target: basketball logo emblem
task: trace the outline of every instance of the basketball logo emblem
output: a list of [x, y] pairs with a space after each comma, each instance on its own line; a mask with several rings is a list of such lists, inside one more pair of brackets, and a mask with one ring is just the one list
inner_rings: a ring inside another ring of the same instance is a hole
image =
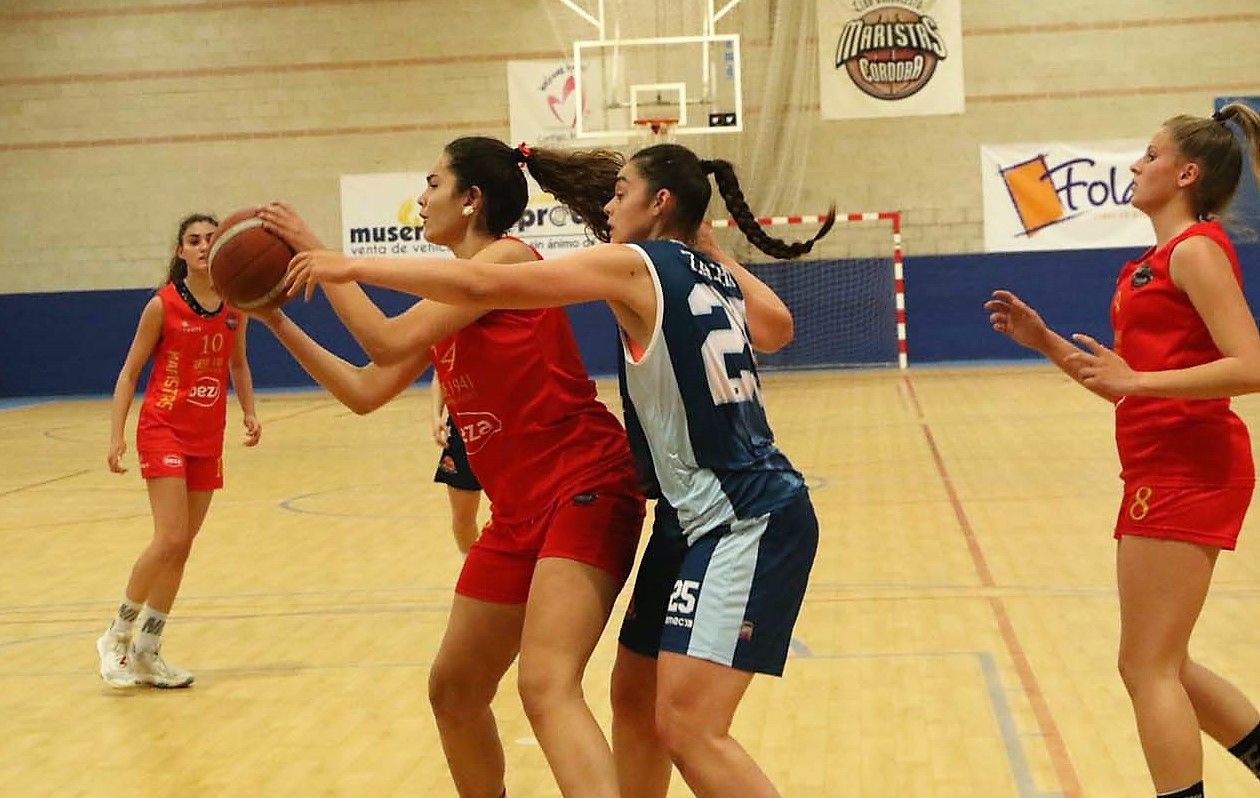
[[900, 100], [919, 92], [931, 79], [938, 63], [947, 57], [944, 37], [934, 19], [902, 4], [889, 4], [873, 9], [859, 18], [848, 21], [841, 32], [836, 48], [835, 68], [844, 67], [854, 85], [867, 95], [881, 100]]

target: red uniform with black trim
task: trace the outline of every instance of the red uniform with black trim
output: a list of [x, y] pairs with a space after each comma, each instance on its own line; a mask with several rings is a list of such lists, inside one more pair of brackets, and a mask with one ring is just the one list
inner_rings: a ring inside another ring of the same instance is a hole
[[221, 458], [226, 420], [226, 403], [229, 363], [242, 320], [240, 312], [223, 304], [215, 312], [202, 309], [181, 282], [170, 282], [157, 291], [163, 310], [162, 331], [152, 357], [152, 365], [138, 422], [136, 446], [144, 478], [184, 476], [193, 490], [208, 490], [222, 486]]
[[[1231, 409], [1229, 398], [1205, 400], [1126, 396], [1116, 403], [1116, 440], [1126, 492], [1117, 518], [1116, 538], [1126, 534], [1182, 540], [1233, 550], [1254, 488], [1255, 475], [1247, 427]], [[1206, 326], [1186, 294], [1173, 283], [1169, 270], [1174, 247], [1192, 236], [1208, 237], [1225, 252], [1240, 286], [1242, 279], [1237, 255], [1226, 233], [1217, 222], [1198, 222], [1158, 248], [1152, 248], [1121, 270], [1111, 308], [1115, 350], [1135, 371], [1157, 371], [1193, 367], [1222, 358]]]
[[564, 309], [494, 310], [432, 347], [432, 359], [449, 409], [465, 445], [470, 464], [491, 503], [491, 519], [468, 554], [455, 592], [479, 600], [512, 603], [525, 602], [536, 561], [543, 557], [561, 557], [596, 566], [623, 583], [632, 567], [645, 510], [624, 428], [596, 397], [595, 385], [586, 373]]

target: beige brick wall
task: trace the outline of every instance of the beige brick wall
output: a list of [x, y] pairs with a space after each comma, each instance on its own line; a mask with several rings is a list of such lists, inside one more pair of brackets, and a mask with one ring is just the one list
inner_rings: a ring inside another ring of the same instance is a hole
[[[0, 293], [143, 286], [160, 279], [176, 221], [189, 210], [224, 212], [279, 196], [296, 203], [330, 242], [337, 241], [338, 178], [342, 173], [420, 169], [454, 136], [471, 133], [508, 136], [505, 61], [559, 56], [592, 32], [554, 0], [204, 0], [10, 0], [0, 8]], [[975, 251], [982, 247], [978, 147], [982, 142], [1146, 137], [1166, 116], [1183, 111], [1206, 113], [1217, 94], [1260, 93], [1260, 4], [1253, 0], [1142, 0], [1027, 2], [964, 0], [967, 113], [960, 116], [827, 123], [817, 118], [816, 88], [789, 111], [808, 120], [808, 178], [791, 207], [754, 208], [765, 214], [814, 210], [835, 198], [843, 210], [903, 210], [907, 255]], [[746, 0], [720, 27], [744, 36], [745, 102], [763, 96], [773, 4], [814, 0]], [[696, 148], [746, 165], [754, 145], [746, 136], [692, 138]], [[859, 254], [886, 246], [882, 231], [834, 234], [826, 254]], [[811, 13], [800, 46], [817, 47]], [[659, 0], [662, 20], [685, 0]], [[750, 127], [765, 110], [754, 103], [745, 116]]]

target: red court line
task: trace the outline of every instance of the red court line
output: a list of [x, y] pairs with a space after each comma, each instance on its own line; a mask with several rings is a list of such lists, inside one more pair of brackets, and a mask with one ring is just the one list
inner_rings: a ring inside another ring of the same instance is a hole
[[497, 63], [518, 60], [561, 59], [565, 54], [555, 50], [541, 50], [491, 54], [467, 54], [443, 56], [424, 56], [401, 58], [219, 66], [209, 67], [132, 70], [113, 72], [73, 73], [9, 77], [0, 77], [0, 86], [45, 85], [73, 85], [83, 83], [115, 83], [152, 80], [173, 80], [316, 72], [355, 71], [359, 70], [463, 64]]
[[0, 143], [0, 153], [20, 151], [95, 148], [173, 144], [195, 144], [215, 142], [281, 140], [358, 135], [373, 135], [438, 131], [483, 131], [494, 128], [509, 128], [509, 119], [477, 120], [461, 122], [439, 122], [389, 125], [261, 131], [245, 131], [233, 133], [212, 133], [73, 140]]
[[[150, 16], [162, 14], [214, 12], [241, 9], [255, 10], [270, 8], [297, 8], [314, 6], [362, 4], [362, 0], [208, 0], [201, 2], [173, 3], [146, 5], [121, 5], [91, 9], [67, 9], [29, 12], [12, 12], [0, 14], [0, 22], [23, 22], [56, 21], [72, 19], [92, 19], [105, 17]], [[407, 2], [409, 0], [369, 0], [375, 4]]]
[[[989, 597], [988, 602], [1004, 644], [1033, 712], [1065, 798], [1081, 798], [1083, 794], [1081, 786], [1063, 739], [1039, 685], [1034, 671], [1020, 643], [1001, 597]], [[909, 374], [902, 377], [919, 424], [965, 540], [976, 572], [983, 586], [995, 587], [991, 570], [961, 501], [954, 487], [944, 460], [932, 434]]]
[[1133, 87], [1084, 89], [1056, 91], [978, 95], [969, 95], [965, 98], [967, 102], [984, 103], [1016, 102], [1046, 100], [1096, 99], [1114, 97], [1137, 96], [1149, 96], [1208, 92], [1221, 93], [1239, 93], [1260, 89], [1260, 81], [1246, 81], [1182, 85], [1139, 86]]
[[1090, 31], [1109, 31], [1139, 28], [1178, 27], [1191, 25], [1245, 23], [1260, 21], [1260, 13], [1237, 13], [1230, 14], [1089, 21], [1085, 22], [1033, 24], [1010, 26], [964, 28], [963, 35], [976, 37], [985, 36], [1060, 33], [1074, 33]]

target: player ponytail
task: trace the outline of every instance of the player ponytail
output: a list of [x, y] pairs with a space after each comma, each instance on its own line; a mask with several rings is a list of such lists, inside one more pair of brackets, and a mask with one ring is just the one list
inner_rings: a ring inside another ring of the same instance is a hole
[[602, 207], [612, 198], [617, 173], [623, 162], [621, 154], [610, 150], [574, 150], [532, 149], [524, 145], [513, 147], [491, 137], [470, 136], [456, 139], [445, 147], [448, 164], [457, 181], [457, 191], [464, 192], [475, 186], [481, 190], [482, 212], [488, 232], [497, 237], [503, 235], [521, 219], [528, 203], [528, 186], [521, 167], [527, 168], [541, 188], [550, 193], [593, 231], [597, 238], [607, 242], [609, 234], [607, 219]]
[[617, 175], [624, 163], [624, 157], [618, 152], [606, 149], [572, 150], [546, 149], [532, 149], [526, 147], [518, 149], [523, 164], [542, 189], [549, 193], [565, 206], [587, 226], [598, 240], [606, 242], [610, 240], [610, 231], [604, 207], [613, 197]]
[[732, 219], [752, 244], [766, 254], [779, 259], [796, 258], [811, 251], [813, 244], [827, 234], [834, 223], [835, 210], [833, 206], [819, 231], [808, 241], [790, 243], [770, 236], [757, 222], [744, 197], [732, 164], [724, 160], [700, 160], [689, 148], [672, 144], [660, 144], [639, 151], [630, 159], [648, 184], [650, 194], [665, 188], [674, 196], [676, 205], [674, 223], [688, 239], [694, 238], [707, 210], [712, 194], [708, 175], [712, 174]]
[[1251, 155], [1254, 178], [1260, 183], [1260, 114], [1245, 104], [1232, 102], [1209, 118], [1181, 115], [1168, 120], [1163, 124], [1181, 155], [1199, 165], [1202, 176], [1190, 187], [1192, 208], [1197, 218], [1205, 220], [1218, 218], [1225, 210], [1236, 192], [1241, 175], [1243, 158], [1241, 148], [1229, 125], [1230, 121], [1238, 126], [1247, 142]]
[[[219, 223], [216, 218], [207, 214], [195, 213], [187, 216], [179, 224], [175, 245], [176, 253], [182, 244], [183, 235], [192, 224], [199, 223], [207, 223], [217, 228]], [[176, 254], [172, 256], [168, 266], [168, 271], [164, 284], [166, 284], [185, 279], [188, 273], [188, 267], [185, 261]]]

